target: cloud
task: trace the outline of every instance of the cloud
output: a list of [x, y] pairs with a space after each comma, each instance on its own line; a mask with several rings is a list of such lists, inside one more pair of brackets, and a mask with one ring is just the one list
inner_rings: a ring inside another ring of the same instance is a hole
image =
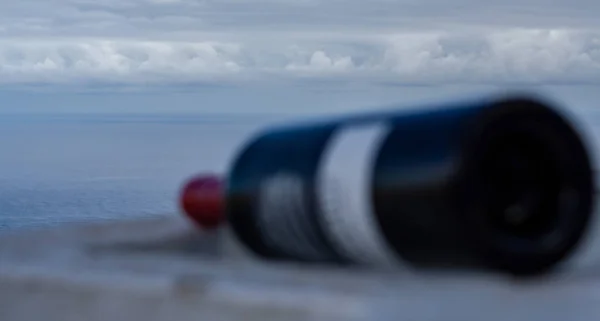
[[564, 30], [509, 30], [479, 35], [401, 35], [392, 39], [385, 51], [382, 65], [406, 81], [445, 82], [527, 82], [533, 83], [556, 82], [581, 82], [586, 83], [599, 81], [600, 61], [600, 33], [583, 32]]
[[144, 41], [102, 40], [87, 40], [37, 41], [5, 41], [0, 43], [0, 82], [9, 83], [29, 83], [33, 82], [54, 83], [66, 83], [74, 81], [111, 82], [168, 82], [210, 78], [217, 79], [239, 71], [240, 67], [236, 62], [238, 47], [233, 45], [206, 42], [184, 43], [175, 43]]
[[373, 0], [369, 4], [356, 0], [254, 0], [250, 1], [232, 0], [24, 0], [0, 3], [0, 85], [25, 84], [149, 84], [267, 82], [302, 79], [406, 84], [483, 83], [547, 83], [600, 84], [600, 22], [593, 13], [600, 11], [600, 3], [591, 1], [575, 6], [565, 0], [548, 5], [545, 1], [534, 0], [523, 3], [512, 1], [489, 1], [484, 4], [473, 0], [444, 1], [440, 0]]
[[285, 66], [285, 71], [298, 72], [326, 73], [333, 72], [348, 72], [354, 70], [356, 67], [353, 62], [352, 57], [348, 56], [330, 57], [324, 51], [318, 50], [311, 54], [307, 61], [295, 62], [294, 60]]
[[339, 42], [331, 41], [324, 44], [317, 41], [278, 39], [267, 45], [252, 42], [186, 41], [152, 41], [132, 39], [55, 39], [45, 40], [16, 38], [0, 41], [0, 83], [66, 83], [77, 81], [131, 83], [171, 83], [197, 81], [223, 81], [285, 79], [313, 77], [395, 82], [400, 84], [475, 83], [554, 83], [558, 82], [581, 83], [600, 83], [600, 32], [564, 30], [529, 30], [517, 29], [475, 34], [455, 33], [402, 33], [377, 37], [367, 41]]

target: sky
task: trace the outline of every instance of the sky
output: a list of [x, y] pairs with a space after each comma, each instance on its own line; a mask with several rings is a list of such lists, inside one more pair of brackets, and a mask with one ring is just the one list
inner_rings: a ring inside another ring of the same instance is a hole
[[600, 1], [532, 0], [527, 1], [505, 0], [278, 0], [20, 0], [0, 2], [0, 112], [120, 112], [137, 113], [178, 112], [245, 113], [268, 112], [341, 112], [394, 104], [407, 105], [447, 100], [508, 90], [529, 90], [540, 92], [577, 108], [594, 109], [600, 95]]

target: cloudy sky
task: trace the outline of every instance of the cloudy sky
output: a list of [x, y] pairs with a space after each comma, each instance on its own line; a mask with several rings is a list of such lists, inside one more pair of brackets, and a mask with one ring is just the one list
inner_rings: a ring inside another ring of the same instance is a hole
[[592, 108], [600, 98], [600, 1], [586, 0], [486, 0], [202, 0], [20, 0], [0, 2], [0, 111], [27, 111], [44, 112], [77, 111], [176, 112], [339, 111], [383, 105], [445, 99], [499, 90], [528, 88], [550, 94], [583, 108]]

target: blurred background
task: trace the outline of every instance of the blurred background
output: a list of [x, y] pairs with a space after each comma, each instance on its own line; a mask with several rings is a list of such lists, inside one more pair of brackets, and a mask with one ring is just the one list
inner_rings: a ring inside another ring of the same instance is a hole
[[356, 0], [220, 0], [23, 0], [0, 3], [0, 229], [7, 230], [94, 220], [111, 220], [143, 216], [172, 215], [178, 210], [176, 199], [182, 183], [191, 175], [204, 171], [225, 172], [237, 149], [247, 136], [264, 126], [293, 119], [339, 113], [420, 106], [512, 90], [537, 92], [551, 99], [575, 115], [596, 149], [599, 125], [600, 75], [600, 1], [507, 1], [375, 0], [367, 2]]

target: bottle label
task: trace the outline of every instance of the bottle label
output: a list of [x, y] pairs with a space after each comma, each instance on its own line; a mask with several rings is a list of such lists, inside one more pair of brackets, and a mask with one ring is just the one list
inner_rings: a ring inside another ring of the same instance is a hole
[[343, 127], [332, 136], [321, 158], [321, 162], [317, 172], [316, 197], [321, 214], [320, 218], [325, 231], [336, 251], [345, 256], [352, 261], [361, 264], [383, 266], [394, 266], [398, 263], [395, 254], [384, 239], [375, 216], [372, 201], [372, 176], [374, 169], [374, 164], [380, 145], [391, 130], [391, 126], [381, 123], [371, 123], [364, 125]]
[[266, 244], [280, 252], [302, 259], [315, 260], [321, 260], [326, 259], [327, 253], [315, 235], [316, 226], [309, 219], [309, 211], [306, 194], [306, 188], [302, 178], [290, 173], [280, 172], [262, 182], [259, 195], [257, 223]]

